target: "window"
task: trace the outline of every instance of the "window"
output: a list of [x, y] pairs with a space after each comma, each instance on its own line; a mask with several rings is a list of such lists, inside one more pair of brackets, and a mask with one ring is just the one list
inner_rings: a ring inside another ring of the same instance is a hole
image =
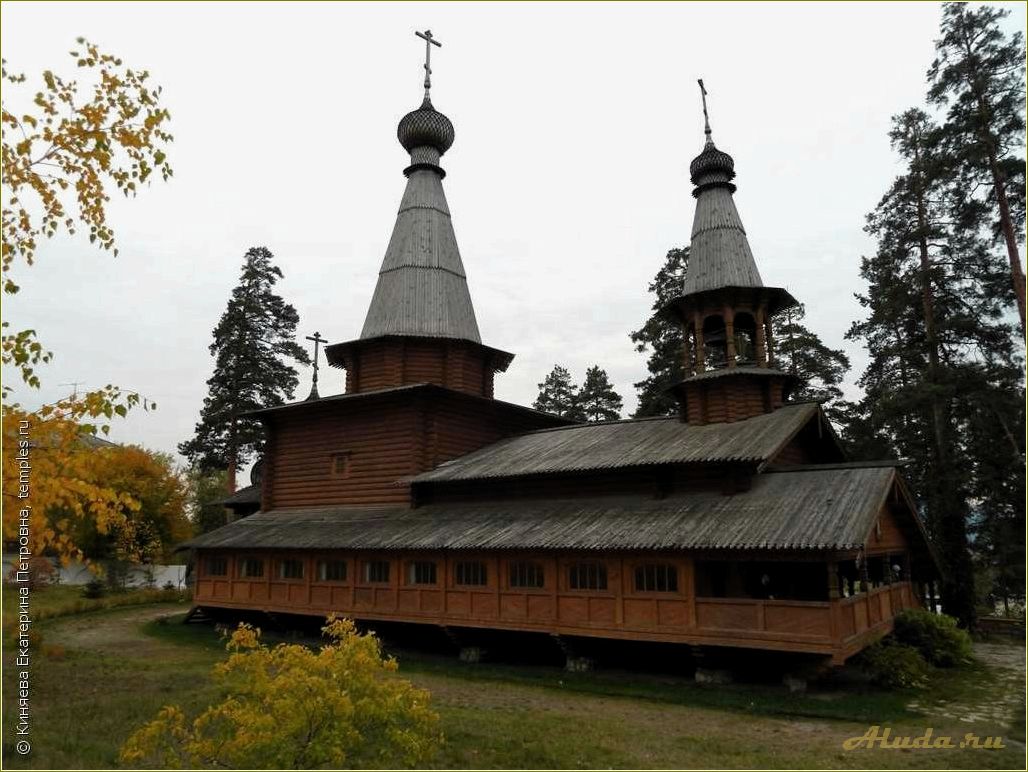
[[509, 586], [513, 588], [542, 588], [544, 585], [544, 570], [542, 565], [534, 562], [521, 561], [511, 563], [509, 567]]
[[388, 583], [390, 579], [390, 563], [387, 561], [367, 561], [364, 565], [364, 578], [367, 583]]
[[258, 578], [263, 577], [263, 560], [255, 558], [245, 558], [240, 562], [239, 576], [243, 578]]
[[317, 577], [319, 581], [336, 582], [342, 582], [347, 580], [347, 565], [346, 561], [340, 560], [319, 560], [317, 564]]
[[470, 586], [485, 586], [487, 583], [487, 573], [486, 564], [482, 562], [458, 562], [455, 567], [455, 581], [457, 585]]
[[413, 561], [408, 566], [408, 583], [416, 585], [432, 585], [436, 584], [436, 566], [435, 562], [429, 561]]
[[677, 571], [675, 566], [667, 564], [649, 564], [635, 567], [635, 591], [656, 592], [677, 592]]
[[350, 460], [351, 454], [348, 452], [340, 452], [332, 454], [331, 459], [331, 474], [335, 477], [349, 477], [350, 473]]
[[607, 575], [606, 564], [595, 562], [573, 563], [569, 568], [569, 588], [573, 590], [607, 590]]
[[279, 561], [279, 579], [302, 579], [304, 576], [304, 561], [297, 559], [284, 559]]
[[205, 574], [208, 576], [227, 576], [227, 559], [223, 557], [209, 557], [205, 559]]

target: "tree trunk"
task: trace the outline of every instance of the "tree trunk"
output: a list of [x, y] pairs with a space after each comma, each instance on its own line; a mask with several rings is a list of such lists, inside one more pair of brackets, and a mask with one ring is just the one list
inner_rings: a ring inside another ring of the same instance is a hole
[[228, 443], [228, 452], [226, 482], [227, 492], [231, 495], [236, 492], [237, 461], [238, 455], [238, 446], [236, 426], [236, 418], [234, 412], [230, 419], [230, 423]]
[[999, 166], [991, 144], [988, 151], [989, 155], [990, 171], [992, 175], [994, 191], [996, 195], [999, 208], [1001, 225], [1007, 248], [1013, 286], [1019, 314], [1023, 341], [1026, 334], [1026, 292], [1025, 275], [1021, 266], [1016, 236], [1011, 216], [1005, 188], [1005, 176]]
[[944, 611], [958, 618], [965, 627], [973, 628], [975, 624], [975, 608], [973, 588], [973, 572], [967, 536], [964, 501], [950, 468], [949, 438], [952, 421], [947, 397], [943, 394], [939, 368], [939, 346], [934, 309], [934, 296], [931, 279], [932, 262], [929, 248], [928, 215], [919, 138], [913, 143], [914, 163], [911, 173], [917, 205], [918, 245], [921, 273], [922, 312], [924, 321], [928, 364], [926, 381], [929, 389], [935, 472], [931, 485], [931, 508], [936, 520], [936, 531], [941, 537], [942, 555], [946, 565], [943, 593]]

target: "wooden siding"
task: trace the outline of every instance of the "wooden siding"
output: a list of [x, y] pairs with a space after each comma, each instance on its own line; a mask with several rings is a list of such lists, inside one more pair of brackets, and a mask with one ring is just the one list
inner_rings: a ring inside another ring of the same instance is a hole
[[553, 418], [523, 410], [513, 410], [500, 403], [469, 399], [456, 392], [407, 398], [401, 395], [371, 403], [351, 406], [326, 402], [323, 406], [270, 418], [266, 422], [268, 447], [262, 478], [262, 509], [349, 504], [406, 504], [410, 502], [410, 485], [400, 482], [443, 462], [513, 434], [552, 426]]
[[384, 338], [362, 342], [356, 346], [347, 361], [346, 393], [360, 393], [409, 384], [431, 383], [478, 396], [492, 397], [494, 374], [490, 362], [492, 355], [483, 347], [461, 341], [442, 339], [410, 338]]
[[[510, 553], [258, 552], [219, 553], [227, 558], [227, 577], [206, 576], [202, 560], [195, 593], [196, 604], [210, 607], [241, 608], [310, 615], [343, 614], [362, 619], [515, 630], [791, 651], [825, 655], [841, 661], [888, 627], [897, 611], [918, 603], [909, 582], [892, 584], [852, 598], [821, 602], [695, 597], [694, 564], [690, 556], [670, 554], [572, 554]], [[647, 563], [673, 564], [678, 575], [676, 592], [645, 592], [634, 589], [634, 568]], [[569, 584], [569, 566], [581, 562], [600, 562], [606, 570], [607, 589], [575, 590]], [[541, 588], [511, 587], [508, 567], [519, 560], [541, 564], [546, 580]], [[486, 585], [469, 587], [456, 584], [455, 565], [464, 560], [486, 564]], [[318, 559], [344, 559], [347, 563], [346, 581], [319, 582], [314, 574]], [[436, 562], [436, 583], [426, 585], [411, 584], [407, 566], [422, 559]], [[389, 582], [366, 582], [362, 564], [378, 559], [390, 562]], [[305, 562], [303, 579], [280, 579], [276, 562], [291, 557]], [[264, 576], [251, 579], [239, 577], [239, 565], [244, 557], [264, 560]]]

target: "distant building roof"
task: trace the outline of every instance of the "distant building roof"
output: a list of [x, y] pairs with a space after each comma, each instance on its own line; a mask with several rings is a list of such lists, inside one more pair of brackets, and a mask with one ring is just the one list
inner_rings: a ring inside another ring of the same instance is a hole
[[499, 441], [479, 450], [446, 462], [413, 478], [414, 483], [481, 479], [667, 464], [734, 462], [763, 463], [775, 455], [819, 410], [817, 403], [799, 403], [785, 406], [773, 412], [736, 422], [699, 425], [686, 424], [675, 418], [656, 418], [584, 424], [540, 430]]
[[346, 506], [274, 510], [256, 514], [199, 537], [182, 546], [199, 548], [438, 549], [556, 549], [579, 550], [622, 549], [746, 549], [849, 550], [861, 548], [897, 476], [892, 466], [872, 466], [757, 474], [750, 490], [729, 495], [713, 491], [698, 491], [662, 498], [635, 496], [429, 504], [420, 508]]
[[261, 501], [261, 485], [251, 485], [240, 489], [226, 498], [210, 502], [213, 504], [221, 504], [227, 506], [249, 504], [255, 504], [259, 505]]

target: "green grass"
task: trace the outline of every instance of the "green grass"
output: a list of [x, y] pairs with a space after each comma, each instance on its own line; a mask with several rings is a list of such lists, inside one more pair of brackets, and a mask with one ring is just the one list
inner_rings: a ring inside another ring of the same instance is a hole
[[[62, 616], [85, 613], [127, 606], [172, 602], [187, 603], [191, 597], [189, 591], [156, 589], [132, 589], [105, 595], [99, 598], [83, 598], [81, 586], [65, 585], [53, 585], [32, 590], [30, 596], [30, 607], [32, 619], [37, 622]], [[2, 598], [5, 620], [17, 610], [18, 598], [18, 589], [14, 586], [5, 583], [2, 588]]]
[[[911, 695], [849, 685], [795, 697], [774, 686], [701, 687], [682, 677], [619, 672], [568, 674], [554, 667], [462, 663], [455, 658], [397, 649], [401, 675], [430, 690], [447, 740], [434, 765], [445, 768], [773, 767], [1024, 768], [1024, 751], [1012, 745], [1003, 751], [842, 751], [841, 740], [865, 732], [869, 724], [888, 724], [898, 733], [916, 735], [931, 725], [937, 734], [984, 730], [905, 707], [914, 696], [922, 703], [979, 698], [984, 690], [1002, 688], [993, 672], [982, 665], [940, 673], [927, 690]], [[167, 604], [165, 621], [143, 621], [144, 609], [123, 608], [51, 619], [42, 625], [44, 638], [65, 643], [66, 653], [39, 661], [33, 672], [33, 753], [28, 762], [12, 753], [5, 733], [4, 768], [99, 768], [116, 766], [119, 745], [164, 705], [177, 704], [190, 714], [218, 699], [208, 677], [213, 664], [225, 656], [222, 640], [210, 626], [179, 624], [181, 606]], [[57, 595], [45, 601], [55, 608], [68, 608]], [[95, 638], [104, 628], [117, 631], [115, 638]], [[1011, 735], [1006, 727], [991, 727], [990, 732]]]

